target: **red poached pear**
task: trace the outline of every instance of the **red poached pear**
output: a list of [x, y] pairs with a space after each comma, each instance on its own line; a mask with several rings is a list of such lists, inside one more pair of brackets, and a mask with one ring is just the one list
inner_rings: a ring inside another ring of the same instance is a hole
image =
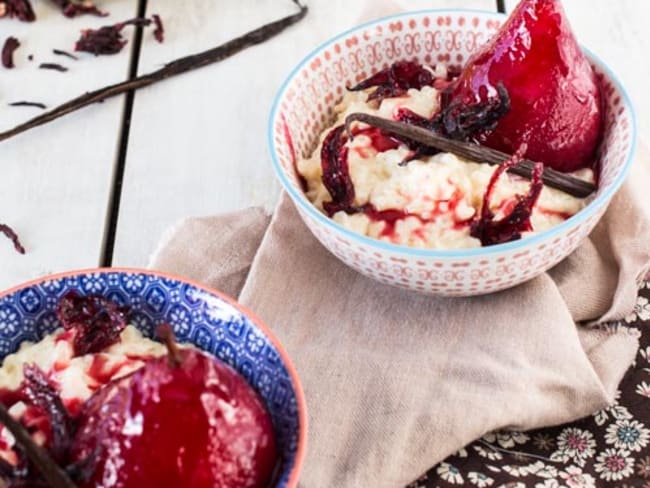
[[450, 88], [450, 103], [470, 104], [496, 96], [497, 83], [503, 83], [510, 97], [511, 109], [499, 122], [494, 130], [481, 135], [480, 141], [491, 147], [512, 153], [523, 143], [527, 143], [528, 149], [525, 156], [560, 171], [568, 172], [592, 165], [602, 126], [600, 86], [592, 69], [576, 40], [559, 0], [522, 0], [498, 33], [481, 49], [471, 57], [457, 81]]
[[94, 394], [87, 402], [80, 416], [72, 454], [73, 461], [93, 459], [94, 473], [86, 486], [132, 488], [150, 487], [237, 488], [260, 488], [268, 486], [271, 481], [278, 457], [271, 418], [256, 393], [239, 374], [227, 365], [197, 350], [172, 348], [169, 355], [151, 360], [130, 376], [109, 384]]

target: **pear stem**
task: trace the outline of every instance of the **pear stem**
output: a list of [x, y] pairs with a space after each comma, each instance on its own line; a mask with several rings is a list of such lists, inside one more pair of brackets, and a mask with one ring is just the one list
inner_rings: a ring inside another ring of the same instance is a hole
[[179, 348], [171, 325], [167, 323], [163, 323], [156, 328], [156, 336], [164, 343], [168, 350], [168, 356], [171, 363], [175, 366], [180, 366], [182, 362], [182, 358], [180, 348]]

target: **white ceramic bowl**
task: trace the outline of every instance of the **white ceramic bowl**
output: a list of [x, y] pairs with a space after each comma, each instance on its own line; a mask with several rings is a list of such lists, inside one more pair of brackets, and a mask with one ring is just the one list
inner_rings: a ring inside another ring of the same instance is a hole
[[333, 107], [342, 96], [345, 89], [395, 61], [411, 59], [430, 64], [462, 65], [475, 50], [496, 32], [506, 17], [501, 14], [462, 10], [432, 10], [399, 14], [361, 25], [337, 36], [313, 51], [292, 71], [278, 93], [271, 112], [268, 135], [273, 164], [279, 180], [294, 202], [304, 222], [325, 247], [350, 267], [381, 282], [435, 295], [464, 296], [489, 293], [517, 285], [538, 275], [556, 264], [570, 254], [591, 231], [601, 217], [614, 194], [620, 187], [632, 163], [636, 147], [636, 130], [634, 114], [628, 95], [609, 68], [593, 54], [587, 53], [602, 84], [605, 104], [605, 134], [599, 153], [600, 175], [599, 190], [587, 207], [561, 224], [543, 232], [513, 242], [487, 247], [458, 250], [421, 250], [393, 244], [363, 236], [341, 226], [316, 209], [303, 192], [295, 167], [296, 159], [308, 155], [314, 150], [319, 134], [332, 123]]

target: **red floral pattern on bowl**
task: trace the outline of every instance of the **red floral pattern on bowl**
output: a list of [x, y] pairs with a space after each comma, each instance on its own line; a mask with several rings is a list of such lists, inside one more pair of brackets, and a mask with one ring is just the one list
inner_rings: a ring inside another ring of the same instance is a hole
[[600, 187], [592, 202], [582, 211], [558, 226], [518, 241], [482, 248], [458, 250], [426, 250], [397, 245], [363, 236], [341, 226], [317, 210], [305, 196], [295, 166], [297, 158], [309, 155], [314, 150], [319, 134], [332, 123], [333, 108], [346, 88], [397, 61], [416, 60], [423, 63], [456, 66], [464, 64], [470, 55], [496, 32], [505, 18], [502, 14], [456, 10], [434, 10], [394, 15], [362, 25], [333, 38], [308, 55], [290, 74], [277, 95], [270, 115], [268, 137], [275, 171], [285, 190], [290, 195], [307, 226], [325, 247], [350, 267], [381, 282], [425, 293], [448, 296], [465, 296], [489, 293], [508, 288], [529, 280], [549, 269], [570, 254], [593, 229], [622, 183], [632, 163], [636, 147], [636, 125], [631, 103], [623, 87], [606, 65], [593, 54], [586, 52], [602, 84], [605, 101], [605, 135], [599, 151]]

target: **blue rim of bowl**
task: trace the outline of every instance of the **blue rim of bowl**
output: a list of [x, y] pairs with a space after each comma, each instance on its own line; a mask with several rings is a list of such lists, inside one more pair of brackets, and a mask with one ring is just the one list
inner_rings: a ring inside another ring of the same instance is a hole
[[46, 275], [0, 291], [0, 298], [6, 297], [25, 289], [48, 281], [85, 275], [119, 273], [148, 275], [164, 280], [170, 280], [189, 285], [197, 289], [216, 297], [231, 306], [250, 321], [275, 347], [291, 381], [296, 399], [296, 411], [299, 429], [296, 449], [285, 488], [296, 488], [304, 463], [306, 452], [308, 429], [308, 419], [306, 401], [304, 391], [294, 364], [285, 348], [273, 332], [259, 316], [230, 296], [195, 280], [172, 273], [131, 267], [98, 267], [74, 270]]
[[279, 103], [289, 84], [298, 72], [316, 55], [337, 41], [359, 30], [392, 20], [416, 15], [470, 13], [502, 19], [507, 18], [506, 14], [474, 9], [427, 9], [386, 16], [360, 24], [337, 35], [321, 44], [306, 55], [290, 73], [282, 84], [273, 101], [267, 128], [267, 140], [274, 170], [284, 189], [300, 207], [319, 222], [351, 239], [388, 252], [438, 258], [463, 258], [512, 251], [525, 246], [540, 244], [556, 236], [564, 233], [576, 225], [585, 221], [608, 203], [621, 186], [629, 172], [637, 151], [637, 120], [630, 96], [618, 78], [605, 62], [588, 49], [582, 47], [588, 58], [603, 71], [621, 94], [625, 104], [630, 113], [632, 138], [629, 153], [622, 170], [611, 186], [587, 205], [584, 209], [560, 224], [547, 230], [512, 242], [491, 246], [458, 250], [419, 249], [390, 243], [362, 235], [344, 227], [322, 213], [312, 204], [306, 200], [305, 194], [297, 192], [284, 173], [276, 154], [276, 144], [273, 136], [274, 125], [279, 109]]

